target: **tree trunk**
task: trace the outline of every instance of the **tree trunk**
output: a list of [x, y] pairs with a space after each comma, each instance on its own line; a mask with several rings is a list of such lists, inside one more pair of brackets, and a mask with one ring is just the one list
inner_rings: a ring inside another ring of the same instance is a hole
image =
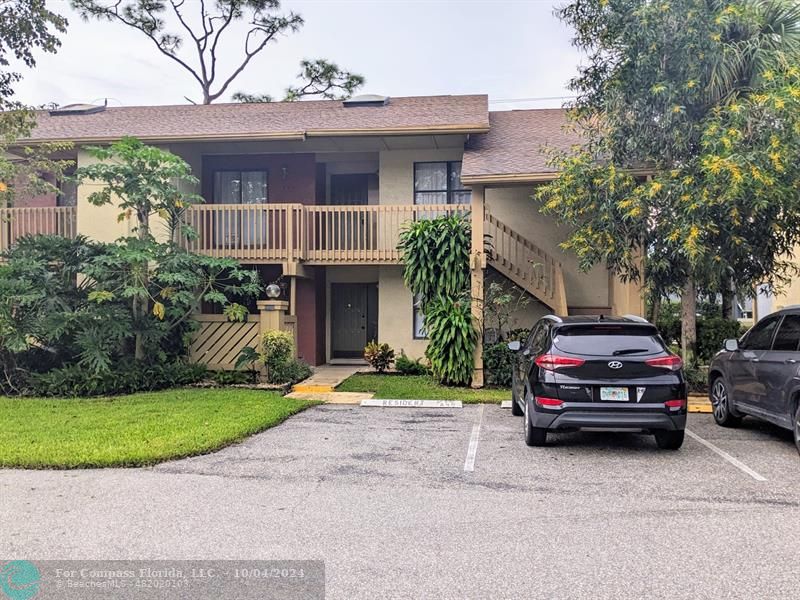
[[721, 288], [722, 317], [726, 319], [734, 319], [734, 301], [735, 291], [730, 277], [725, 276], [722, 280]]
[[[147, 300], [135, 295], [132, 301], [132, 309], [135, 326], [135, 335], [134, 356], [136, 361], [144, 360], [145, 356], [145, 352], [144, 339], [142, 329], [142, 323], [148, 310]], [[138, 226], [137, 231], [139, 240], [144, 241], [149, 238], [149, 215], [138, 210]], [[146, 261], [137, 266], [141, 271], [141, 286], [146, 290], [149, 284], [148, 270], [149, 266]]]
[[694, 366], [696, 361], [696, 304], [697, 300], [695, 283], [693, 278], [689, 278], [683, 288], [681, 296], [681, 351], [684, 364], [688, 366]]
[[650, 303], [648, 319], [651, 323], [656, 323], [659, 317], [662, 301], [661, 295], [658, 292], [652, 291], [650, 293]]

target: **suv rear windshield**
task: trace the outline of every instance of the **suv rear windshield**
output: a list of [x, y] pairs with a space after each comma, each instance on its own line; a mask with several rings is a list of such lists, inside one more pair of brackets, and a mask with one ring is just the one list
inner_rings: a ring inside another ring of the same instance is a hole
[[649, 325], [599, 324], [564, 325], [556, 330], [553, 342], [554, 346], [563, 352], [593, 356], [636, 356], [665, 353], [665, 348], [655, 327]]

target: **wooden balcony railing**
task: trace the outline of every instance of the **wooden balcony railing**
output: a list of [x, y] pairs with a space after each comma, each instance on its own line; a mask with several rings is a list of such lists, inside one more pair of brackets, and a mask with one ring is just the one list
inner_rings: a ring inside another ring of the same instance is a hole
[[400, 259], [397, 247], [402, 226], [409, 221], [468, 211], [469, 205], [354, 205], [350, 206], [285, 204], [235, 205], [206, 204], [193, 206], [186, 211], [185, 221], [198, 237], [185, 243], [188, 250], [214, 256], [225, 256], [248, 262], [266, 262], [303, 261], [308, 264], [356, 264], [397, 263]]
[[76, 207], [14, 207], [10, 208], [0, 208], [0, 252], [6, 251], [20, 238], [28, 235], [45, 234], [57, 235], [68, 238], [75, 238], [77, 233], [76, 219], [77, 211]]

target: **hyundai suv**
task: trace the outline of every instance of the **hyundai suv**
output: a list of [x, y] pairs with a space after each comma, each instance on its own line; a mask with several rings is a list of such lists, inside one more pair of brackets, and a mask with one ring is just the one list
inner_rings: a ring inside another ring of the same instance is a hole
[[640, 317], [573, 316], [569, 317], [546, 316], [538, 321], [525, 342], [511, 342], [508, 347], [515, 352], [512, 387], [512, 414], [525, 417], [525, 441], [530, 446], [545, 446], [548, 432], [592, 428], [642, 430], [653, 432], [658, 448], [677, 449], [683, 444], [687, 413], [687, 389], [680, 358], [669, 351], [655, 327]]
[[744, 416], [751, 416], [793, 431], [795, 444], [800, 452], [800, 306], [793, 306], [770, 315], [761, 320], [738, 341], [734, 339], [725, 340], [723, 349], [713, 358], [709, 368], [709, 395], [713, 408], [713, 417], [720, 426], [737, 426]]

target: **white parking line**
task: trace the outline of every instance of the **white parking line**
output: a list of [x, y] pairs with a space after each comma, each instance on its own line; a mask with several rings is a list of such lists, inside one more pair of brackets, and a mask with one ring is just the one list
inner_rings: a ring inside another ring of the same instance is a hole
[[737, 459], [715, 445], [696, 434], [688, 429], [686, 429], [686, 434], [699, 442], [753, 478], [758, 481], [766, 481], [766, 478], [754, 471]]
[[467, 453], [464, 465], [464, 472], [470, 472], [474, 471], [474, 465], [476, 457], [484, 409], [484, 405], [482, 403], [479, 409], [478, 422], [473, 426]]

